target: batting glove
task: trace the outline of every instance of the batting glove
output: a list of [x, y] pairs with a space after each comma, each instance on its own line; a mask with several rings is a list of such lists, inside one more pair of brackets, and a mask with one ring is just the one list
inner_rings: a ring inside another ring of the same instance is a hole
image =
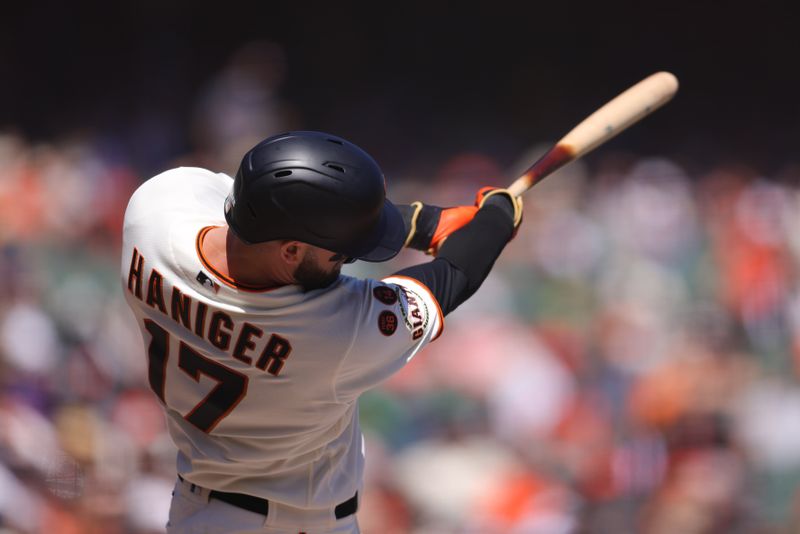
[[458, 206], [445, 208], [425, 204], [419, 201], [407, 206], [399, 205], [398, 208], [403, 216], [407, 232], [405, 244], [406, 247], [422, 251], [427, 254], [435, 256], [445, 239], [451, 234], [471, 221], [479, 208], [475, 206]]

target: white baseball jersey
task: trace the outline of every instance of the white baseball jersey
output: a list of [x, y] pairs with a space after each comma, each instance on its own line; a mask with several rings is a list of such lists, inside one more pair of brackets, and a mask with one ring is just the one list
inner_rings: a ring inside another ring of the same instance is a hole
[[343, 275], [328, 288], [306, 292], [294, 284], [271, 289], [244, 286], [214, 270], [203, 257], [200, 246], [208, 229], [224, 225], [223, 203], [232, 186], [232, 177], [198, 168], [182, 167], [164, 172], [141, 185], [130, 200], [125, 214], [121, 271], [123, 289], [144, 336], [150, 386], [164, 406], [171, 436], [179, 450], [176, 468], [184, 478], [200, 486], [226, 492], [244, 493], [297, 507], [330, 507], [350, 499], [361, 486], [364, 456], [357, 406], [358, 396], [395, 373], [442, 330], [443, 318], [435, 298], [423, 284], [410, 278], [358, 279]]

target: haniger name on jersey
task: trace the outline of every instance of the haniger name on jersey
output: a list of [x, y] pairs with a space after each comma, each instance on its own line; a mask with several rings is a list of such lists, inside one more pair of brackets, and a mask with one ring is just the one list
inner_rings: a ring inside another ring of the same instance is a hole
[[210, 306], [203, 302], [195, 301], [189, 296], [182, 293], [178, 287], [165, 288], [164, 276], [156, 269], [152, 268], [145, 280], [145, 259], [134, 246], [127, 281], [127, 288], [131, 294], [151, 307], [158, 310], [179, 325], [199, 336], [206, 339], [214, 346], [240, 361], [266, 371], [275, 376], [279, 374], [292, 349], [291, 343], [285, 338], [273, 333], [265, 338], [263, 329], [246, 322], [236, 323], [229, 314], [222, 310]]

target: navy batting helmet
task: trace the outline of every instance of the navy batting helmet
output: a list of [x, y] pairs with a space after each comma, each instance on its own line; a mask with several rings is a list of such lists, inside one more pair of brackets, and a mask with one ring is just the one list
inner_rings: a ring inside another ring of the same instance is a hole
[[389, 260], [397, 254], [404, 244], [405, 228], [400, 212], [386, 197], [385, 180], [381, 169], [372, 157], [351, 142], [327, 133], [311, 131], [291, 131], [267, 138], [245, 154], [234, 180], [233, 188], [225, 203], [225, 217], [230, 228], [243, 241], [250, 244], [279, 239], [297, 240], [340, 253], [350, 258], [376, 262]]

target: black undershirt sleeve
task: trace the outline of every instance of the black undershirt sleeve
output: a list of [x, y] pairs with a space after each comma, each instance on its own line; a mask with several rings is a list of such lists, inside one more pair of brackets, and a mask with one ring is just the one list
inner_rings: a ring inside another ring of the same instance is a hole
[[472, 221], [449, 236], [442, 245], [436, 258], [429, 262], [408, 267], [396, 273], [419, 280], [431, 290], [445, 315], [454, 310], [476, 292], [491, 270], [496, 260], [514, 233], [513, 216], [513, 208], [510, 201], [499, 195], [488, 199], [486, 203], [476, 214]]

